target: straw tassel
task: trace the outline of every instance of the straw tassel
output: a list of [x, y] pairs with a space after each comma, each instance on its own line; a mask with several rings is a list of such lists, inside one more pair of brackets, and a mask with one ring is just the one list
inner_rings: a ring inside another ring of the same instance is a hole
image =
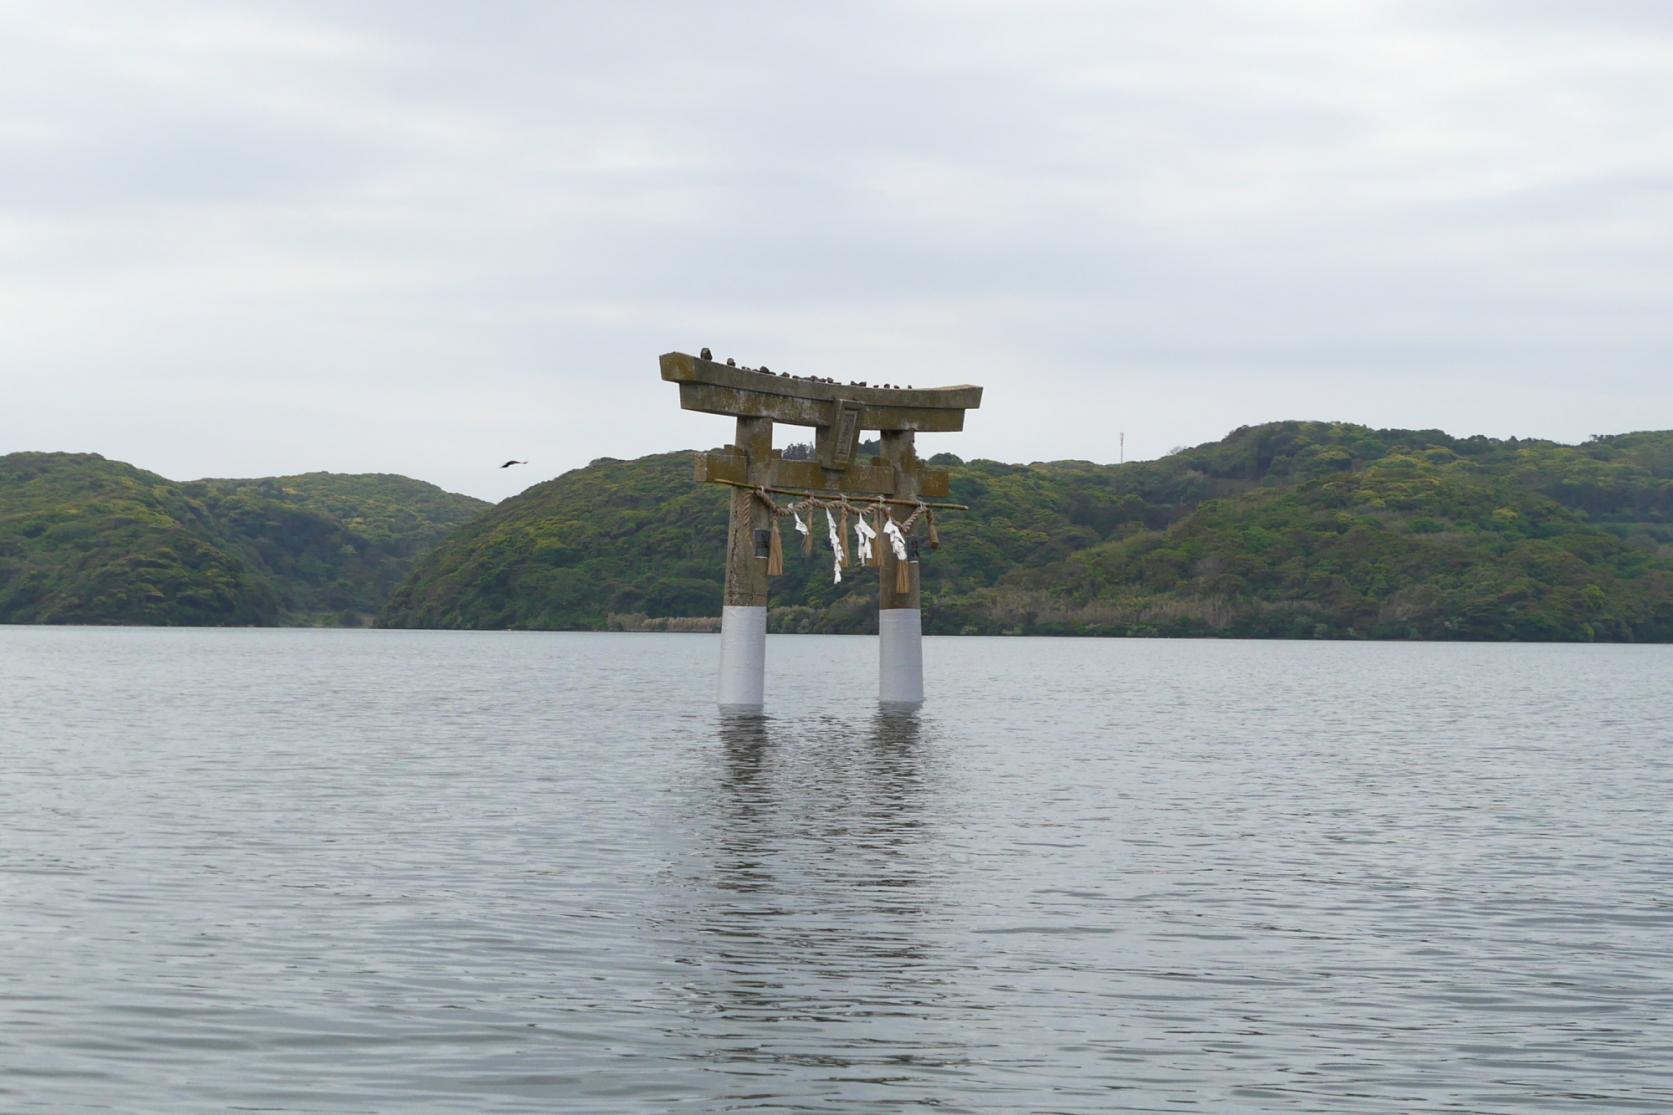
[[926, 514], [926, 518], [928, 529], [928, 538], [929, 544], [932, 550], [938, 550], [940, 547], [940, 541], [937, 529], [933, 510], [928, 510]]
[[784, 571], [783, 560], [783, 551], [778, 516], [774, 515], [772, 519], [770, 534], [769, 554], [767, 568], [767, 576], [772, 577], [782, 575]]
[[805, 509], [808, 519], [807, 529], [803, 530], [802, 547], [803, 556], [811, 556], [814, 548], [812, 526], [812, 517], [813, 506], [810, 502]]
[[844, 504], [841, 513], [839, 532], [839, 538], [844, 543], [838, 547], [841, 568], [851, 568], [851, 559], [846, 540], [849, 528], [848, 511], [847, 505]]
[[903, 596], [909, 593], [911, 585], [910, 576], [910, 564], [909, 560], [896, 559], [894, 563], [896, 572], [895, 583], [895, 589], [896, 593]]
[[[874, 543], [871, 549], [871, 559], [869, 563], [871, 567], [881, 569], [882, 563], [880, 550], [881, 546]], [[880, 513], [875, 513], [869, 521], [875, 531], [879, 526], [878, 517]]]

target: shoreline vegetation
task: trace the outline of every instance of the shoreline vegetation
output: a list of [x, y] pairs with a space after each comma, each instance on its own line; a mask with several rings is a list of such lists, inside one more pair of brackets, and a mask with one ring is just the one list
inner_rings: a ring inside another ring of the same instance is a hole
[[[1673, 642], [1673, 430], [1594, 437], [1581, 445], [1293, 421], [1239, 428], [1222, 440], [1119, 466], [1069, 460], [1021, 465], [941, 454], [928, 461], [951, 472], [952, 499], [971, 508], [939, 520], [942, 548], [923, 556], [925, 633], [1537, 641]], [[16, 453], [0, 457], [0, 622], [423, 627], [470, 629], [709, 631], [719, 626], [727, 494], [693, 482], [689, 450], [628, 460], [602, 458], [493, 506], [400, 476], [314, 473], [280, 478], [176, 482], [94, 454]], [[868, 633], [876, 630], [876, 574], [856, 568], [835, 586], [820, 524], [815, 552], [805, 556], [786, 522], [785, 574], [772, 580], [768, 630], [781, 633]]]

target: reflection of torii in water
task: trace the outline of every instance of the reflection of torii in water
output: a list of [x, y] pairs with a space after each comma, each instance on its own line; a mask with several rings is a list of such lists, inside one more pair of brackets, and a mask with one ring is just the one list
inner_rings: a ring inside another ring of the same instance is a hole
[[713, 767], [716, 799], [700, 811], [688, 845], [697, 855], [674, 893], [687, 896], [681, 911], [659, 918], [663, 934], [673, 930], [684, 950], [674, 958], [692, 973], [682, 984], [681, 1036], [705, 1065], [740, 1078], [738, 1099], [760, 1098], [765, 1078], [789, 1070], [804, 1084], [820, 1088], [860, 1070], [931, 1075], [971, 1064], [969, 1049], [949, 1030], [947, 1044], [905, 1053], [856, 1023], [881, 1012], [910, 1025], [957, 1015], [958, 983], [947, 975], [955, 961], [939, 953], [928, 925], [938, 919], [941, 904], [936, 886], [942, 871], [927, 814], [934, 779], [926, 775], [922, 729], [916, 714], [881, 710], [866, 727], [824, 717], [796, 724], [754, 716], [723, 717]]
[[[962, 505], [929, 502], [948, 495], [948, 473], [923, 467], [916, 454], [915, 433], [962, 431], [966, 411], [980, 406], [982, 387], [901, 388], [782, 373], [715, 362], [706, 348], [697, 356], [674, 352], [660, 357], [661, 378], [679, 385], [681, 408], [735, 417], [737, 431], [732, 446], [696, 457], [695, 478], [731, 486], [718, 702], [726, 711], [759, 712], [763, 705], [768, 581], [776, 508], [769, 492], [841, 507], [844, 516], [863, 507], [880, 519], [873, 529], [901, 543], [879, 546], [879, 696], [882, 704], [917, 707], [923, 700], [919, 556], [916, 540], [904, 537], [920, 514]], [[814, 460], [787, 460], [772, 448], [774, 422], [815, 427]], [[860, 433], [879, 430], [880, 455], [865, 463], [855, 459]]]

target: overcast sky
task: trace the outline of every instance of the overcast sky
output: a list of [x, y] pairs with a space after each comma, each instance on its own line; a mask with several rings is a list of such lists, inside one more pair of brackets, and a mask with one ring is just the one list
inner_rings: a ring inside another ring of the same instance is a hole
[[703, 347], [774, 369], [905, 384], [984, 384], [984, 404], [959, 435], [924, 435], [922, 448], [1019, 461], [1076, 458], [1150, 458], [1263, 420], [1313, 418], [1569, 440], [1673, 423], [1673, 3], [1495, 3], [1044, 3], [741, 4], [0, 2], [0, 449], [92, 450], [181, 479], [325, 470], [400, 472], [493, 500], [600, 456], [715, 446], [731, 437], [726, 418], [683, 413], [656, 369], [658, 353]]

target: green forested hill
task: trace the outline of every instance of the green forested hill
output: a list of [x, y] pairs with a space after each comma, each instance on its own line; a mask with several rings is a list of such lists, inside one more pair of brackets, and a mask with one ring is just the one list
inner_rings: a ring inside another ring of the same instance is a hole
[[355, 623], [377, 614], [416, 559], [454, 531], [489, 508], [491, 504], [403, 476], [388, 474], [339, 474], [316, 472], [293, 476], [252, 480], [201, 480], [182, 485], [188, 494], [204, 501], [237, 549], [265, 573], [278, 597], [283, 622], [320, 624]]
[[[932, 632], [1425, 638], [1673, 640], [1673, 431], [1598, 437], [1580, 446], [1288, 421], [1234, 431], [1226, 439], [1123, 467], [1068, 461], [1023, 465], [931, 458], [952, 472], [953, 499], [972, 508], [941, 518], [942, 549], [925, 553], [925, 623]], [[555, 628], [637, 627], [716, 616], [720, 605], [726, 492], [692, 482], [689, 452], [626, 461], [603, 459], [493, 506], [402, 477], [328, 475], [181, 483], [92, 454], [18, 453], [0, 457], [0, 622], [194, 624], [350, 624], [379, 613], [388, 626]], [[807, 558], [786, 528], [786, 575], [772, 581], [771, 624], [778, 631], [867, 631], [875, 628], [876, 572], [856, 569], [834, 586], [820, 528], [817, 553]]]
[[258, 575], [219, 535], [205, 506], [163, 477], [91, 454], [17, 453], [0, 458], [0, 621], [12, 623], [114, 623], [257, 624], [278, 621], [278, 599], [270, 582]]
[[[1602, 437], [1578, 446], [1311, 422], [1286, 422], [1236, 430], [1226, 438], [1155, 461], [1113, 466], [1067, 461], [1027, 466], [932, 457], [953, 473], [953, 498], [972, 507], [942, 520], [943, 548], [925, 556], [925, 622], [930, 631], [1535, 639], [1673, 640], [1673, 431]], [[691, 482], [690, 453], [673, 453], [631, 461], [603, 460], [530, 489], [464, 527], [420, 562], [390, 600], [382, 619], [391, 626], [592, 628], [719, 613], [726, 495]], [[773, 581], [771, 623], [777, 631], [864, 631], [875, 627], [876, 572], [856, 571], [835, 587], [823, 545], [808, 559], [786, 532], [786, 575]]]
[[[1231, 499], [1208, 500], [1167, 531], [1142, 533], [1094, 546], [967, 603], [988, 619], [1036, 629], [1087, 632], [1547, 640], [1673, 640], [1673, 483], [1641, 474], [1631, 492], [1610, 490], [1605, 476], [1620, 480], [1626, 469], [1571, 470], [1568, 453], [1542, 447], [1523, 450], [1509, 461], [1475, 460], [1435, 446], [1389, 453], [1353, 470], [1291, 486], [1262, 488]], [[1574, 501], [1566, 505], [1550, 492], [1563, 492]], [[1600, 508], [1589, 517], [1581, 504]]]
[[524, 491], [464, 526], [424, 559], [390, 599], [382, 621], [397, 627], [574, 629], [603, 628], [613, 612], [685, 617], [717, 615], [720, 607], [719, 557], [726, 537], [726, 496], [715, 488], [692, 483], [692, 454], [678, 451], [625, 462], [607, 458]]
[[182, 625], [360, 623], [375, 614], [417, 554], [489, 505], [402, 477], [314, 474], [261, 480], [208, 480], [183, 484], [95, 454], [16, 453], [0, 457], [0, 623], [117, 623]]

